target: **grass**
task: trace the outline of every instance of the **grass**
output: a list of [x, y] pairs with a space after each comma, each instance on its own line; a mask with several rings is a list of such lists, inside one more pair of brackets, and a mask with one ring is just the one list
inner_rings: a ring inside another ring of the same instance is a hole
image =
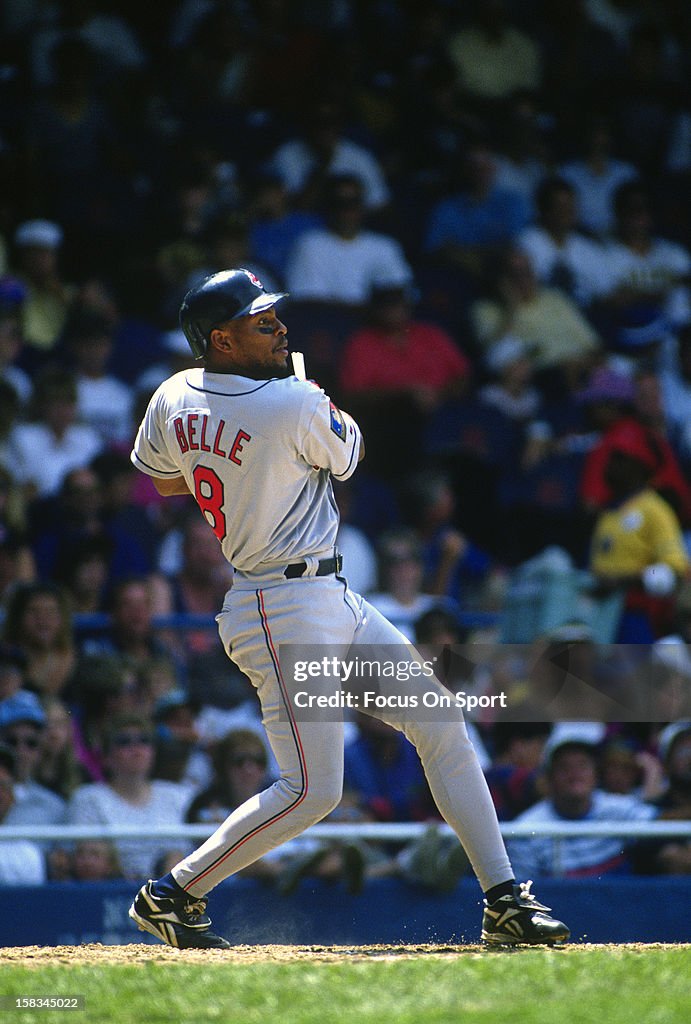
[[87, 1024], [116, 1021], [155, 1024], [197, 1024], [217, 1021], [232, 1024], [333, 1024], [483, 1024], [505, 1019], [526, 1024], [684, 1024], [691, 1019], [691, 948], [572, 948], [561, 951], [524, 949], [513, 953], [468, 954], [450, 958], [425, 955], [413, 958], [328, 963], [313, 961], [193, 964], [160, 962], [25, 966], [14, 963], [0, 967], [1, 995], [85, 995], [86, 1011], [0, 1011], [0, 1021]]

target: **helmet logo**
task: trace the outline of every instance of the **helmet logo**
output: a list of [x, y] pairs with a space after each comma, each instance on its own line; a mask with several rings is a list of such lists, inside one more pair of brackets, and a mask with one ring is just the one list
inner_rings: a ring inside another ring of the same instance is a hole
[[247, 270], [242, 270], [248, 277], [253, 284], [264, 291], [264, 287], [262, 283], [251, 271]]

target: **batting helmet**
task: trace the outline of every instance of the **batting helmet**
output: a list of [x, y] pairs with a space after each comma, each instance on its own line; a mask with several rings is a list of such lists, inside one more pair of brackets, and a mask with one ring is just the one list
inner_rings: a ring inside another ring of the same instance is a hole
[[190, 290], [184, 297], [179, 313], [180, 323], [195, 358], [201, 358], [206, 352], [212, 330], [221, 323], [267, 310], [288, 293], [267, 293], [260, 280], [250, 271], [242, 268], [215, 273]]

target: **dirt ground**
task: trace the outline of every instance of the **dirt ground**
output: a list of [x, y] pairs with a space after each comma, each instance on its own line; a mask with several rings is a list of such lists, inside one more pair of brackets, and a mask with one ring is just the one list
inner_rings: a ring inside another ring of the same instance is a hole
[[[163, 945], [133, 944], [119, 946], [91, 945], [46, 947], [38, 946], [12, 947], [0, 949], [0, 965], [11, 962], [28, 967], [42, 967], [50, 964], [73, 965], [104, 963], [182, 962], [212, 964], [309, 961], [318, 962], [330, 962], [366, 960], [387, 960], [425, 956], [444, 958], [463, 956], [492, 956], [498, 952], [479, 945], [386, 945], [340, 946], [301, 946], [287, 945], [237, 946], [227, 950], [177, 950]], [[691, 949], [687, 944], [638, 943], [609, 946], [583, 943], [575, 943], [555, 950], [557, 955], [566, 955], [601, 948], [623, 949], [644, 952], [652, 949], [671, 948]], [[529, 947], [501, 951], [519, 954]]]

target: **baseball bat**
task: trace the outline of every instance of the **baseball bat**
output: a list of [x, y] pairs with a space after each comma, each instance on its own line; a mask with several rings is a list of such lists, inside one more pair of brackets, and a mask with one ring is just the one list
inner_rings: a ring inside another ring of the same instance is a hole
[[305, 362], [303, 353], [296, 351], [292, 351], [291, 355], [294, 374], [298, 379], [303, 381], [306, 380], [306, 375]]

